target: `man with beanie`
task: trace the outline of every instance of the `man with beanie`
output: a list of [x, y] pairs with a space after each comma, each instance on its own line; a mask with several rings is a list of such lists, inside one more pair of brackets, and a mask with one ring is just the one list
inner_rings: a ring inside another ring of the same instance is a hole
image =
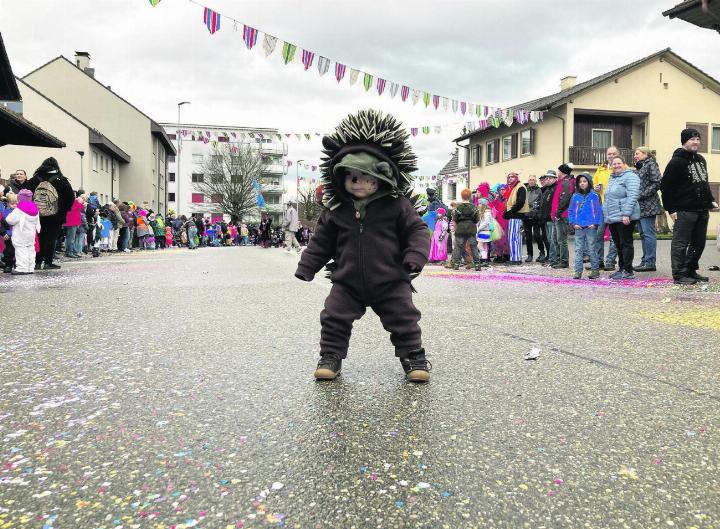
[[557, 257], [557, 261], [551, 268], [569, 268], [568, 235], [568, 210], [573, 193], [574, 193], [575, 181], [572, 175], [573, 166], [570, 164], [563, 164], [558, 167], [558, 173], [559, 177], [552, 201], [551, 216], [554, 225], [553, 230], [558, 252]]
[[709, 187], [706, 160], [698, 152], [701, 142], [700, 132], [689, 127], [681, 132], [681, 147], [675, 151], [664, 172], [660, 187], [664, 207], [674, 221], [671, 249], [671, 263], [674, 282], [681, 285], [688, 285], [708, 281], [707, 277], [698, 274], [699, 260], [704, 250], [710, 210], [717, 211], [718, 204]]
[[547, 258], [543, 262], [553, 266], [557, 261], [557, 244], [554, 235], [554, 224], [551, 217], [552, 201], [557, 185], [557, 175], [555, 170], [548, 170], [545, 175], [541, 176], [540, 180], [542, 193], [540, 214], [541, 222], [545, 223], [547, 238], [546, 236]]
[[536, 243], [539, 250], [539, 255], [536, 261], [541, 263], [546, 260], [546, 255], [547, 239], [545, 225], [540, 219], [541, 211], [541, 200], [542, 190], [537, 184], [537, 179], [535, 175], [530, 175], [526, 186], [527, 192], [527, 200], [528, 210], [523, 221], [524, 236], [526, 241], [526, 246], [528, 255], [525, 262], [533, 262], [533, 239]]
[[503, 218], [508, 219], [508, 241], [510, 248], [510, 265], [520, 265], [522, 262], [522, 232], [523, 220], [529, 209], [527, 201], [527, 190], [523, 184], [519, 182], [518, 173], [512, 172], [507, 175], [508, 196], [503, 214]]
[[448, 208], [437, 198], [436, 190], [435, 188], [427, 187], [426, 191], [428, 202], [427, 212], [433, 212], [440, 208], [444, 208], [447, 212]]

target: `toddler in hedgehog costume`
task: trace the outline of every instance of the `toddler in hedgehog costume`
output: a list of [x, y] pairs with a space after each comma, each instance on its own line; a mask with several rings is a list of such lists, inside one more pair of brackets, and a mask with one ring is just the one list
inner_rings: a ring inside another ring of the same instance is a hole
[[408, 134], [394, 117], [372, 110], [365, 110], [345, 118], [332, 134], [323, 138], [324, 156], [322, 165], [323, 203], [325, 208], [319, 219], [316, 230], [300, 260], [294, 276], [309, 282], [329, 261], [334, 260], [331, 277], [333, 285], [321, 315], [320, 360], [313, 376], [319, 380], [333, 380], [340, 374], [342, 360], [346, 358], [353, 322], [362, 317], [369, 306], [378, 315], [384, 328], [390, 332], [390, 338], [408, 380], [412, 382], [429, 382], [429, 365], [421, 342], [420, 313], [413, 303], [411, 280], [419, 274], [427, 262], [430, 245], [430, 233], [409, 198], [416, 158], [407, 142]]

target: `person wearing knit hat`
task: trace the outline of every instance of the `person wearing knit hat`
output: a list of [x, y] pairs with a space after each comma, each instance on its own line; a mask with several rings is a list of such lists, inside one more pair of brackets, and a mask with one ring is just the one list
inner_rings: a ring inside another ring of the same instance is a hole
[[433, 213], [437, 214], [434, 224], [434, 228], [432, 236], [429, 259], [429, 263], [437, 263], [444, 264], [447, 260], [448, 256], [447, 243], [447, 239], [449, 231], [449, 224], [446, 216], [446, 210], [442, 207], [438, 207]]
[[557, 259], [554, 265], [550, 265], [554, 268], [569, 268], [568, 233], [568, 210], [572, 196], [575, 190], [575, 179], [571, 176], [574, 165], [563, 163], [558, 168], [558, 180], [552, 200], [551, 217], [553, 224], [553, 234], [557, 247]]
[[718, 211], [718, 198], [713, 196], [709, 183], [706, 159], [698, 152], [702, 139], [699, 130], [688, 128], [682, 131], [680, 136], [682, 147], [675, 151], [663, 174], [660, 189], [664, 208], [670, 215], [674, 222], [671, 249], [671, 262], [673, 279], [676, 284], [689, 285], [700, 282], [708, 282], [708, 278], [697, 273], [700, 259], [704, 250], [709, 219], [709, 211]]
[[5, 220], [12, 228], [12, 242], [15, 253], [15, 265], [16, 269], [12, 271], [12, 275], [25, 275], [32, 274], [35, 266], [35, 242], [36, 236], [41, 230], [38, 206], [32, 201], [32, 192], [26, 189], [22, 189], [17, 196], [17, 204]]

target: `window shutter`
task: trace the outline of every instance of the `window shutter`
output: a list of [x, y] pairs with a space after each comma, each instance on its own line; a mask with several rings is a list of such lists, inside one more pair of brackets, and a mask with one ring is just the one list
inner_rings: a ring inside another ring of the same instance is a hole
[[686, 124], [686, 128], [693, 128], [698, 130], [701, 136], [701, 142], [700, 146], [698, 150], [699, 153], [708, 153], [708, 145], [712, 139], [708, 135], [708, 123], [696, 123], [688, 122]]
[[482, 164], [482, 156], [483, 150], [481, 145], [479, 145], [478, 148], [478, 166], [481, 166]]
[[499, 163], [500, 157], [500, 149], [501, 145], [500, 144], [501, 140], [499, 138], [494, 140], [494, 146], [495, 144], [494, 153], [494, 158], [493, 162], [495, 163]]
[[535, 153], [536, 129], [532, 128], [530, 130], [530, 154], [532, 155], [536, 154]]
[[511, 136], [511, 158], [513, 159], [518, 157], [518, 134], [516, 133]]

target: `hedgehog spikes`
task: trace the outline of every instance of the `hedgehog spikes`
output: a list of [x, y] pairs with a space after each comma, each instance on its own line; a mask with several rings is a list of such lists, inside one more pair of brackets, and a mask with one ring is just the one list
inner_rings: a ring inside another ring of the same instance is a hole
[[337, 208], [341, 202], [337, 195], [343, 191], [333, 177], [333, 168], [346, 153], [366, 150], [391, 164], [396, 181], [395, 196], [411, 195], [413, 178], [410, 173], [417, 169], [416, 163], [417, 159], [408, 142], [409, 135], [400, 122], [391, 115], [370, 109], [360, 111], [356, 114], [351, 114], [342, 120], [333, 133], [323, 138], [323, 161], [321, 165], [322, 175], [321, 182], [324, 188], [323, 204], [331, 210]]

